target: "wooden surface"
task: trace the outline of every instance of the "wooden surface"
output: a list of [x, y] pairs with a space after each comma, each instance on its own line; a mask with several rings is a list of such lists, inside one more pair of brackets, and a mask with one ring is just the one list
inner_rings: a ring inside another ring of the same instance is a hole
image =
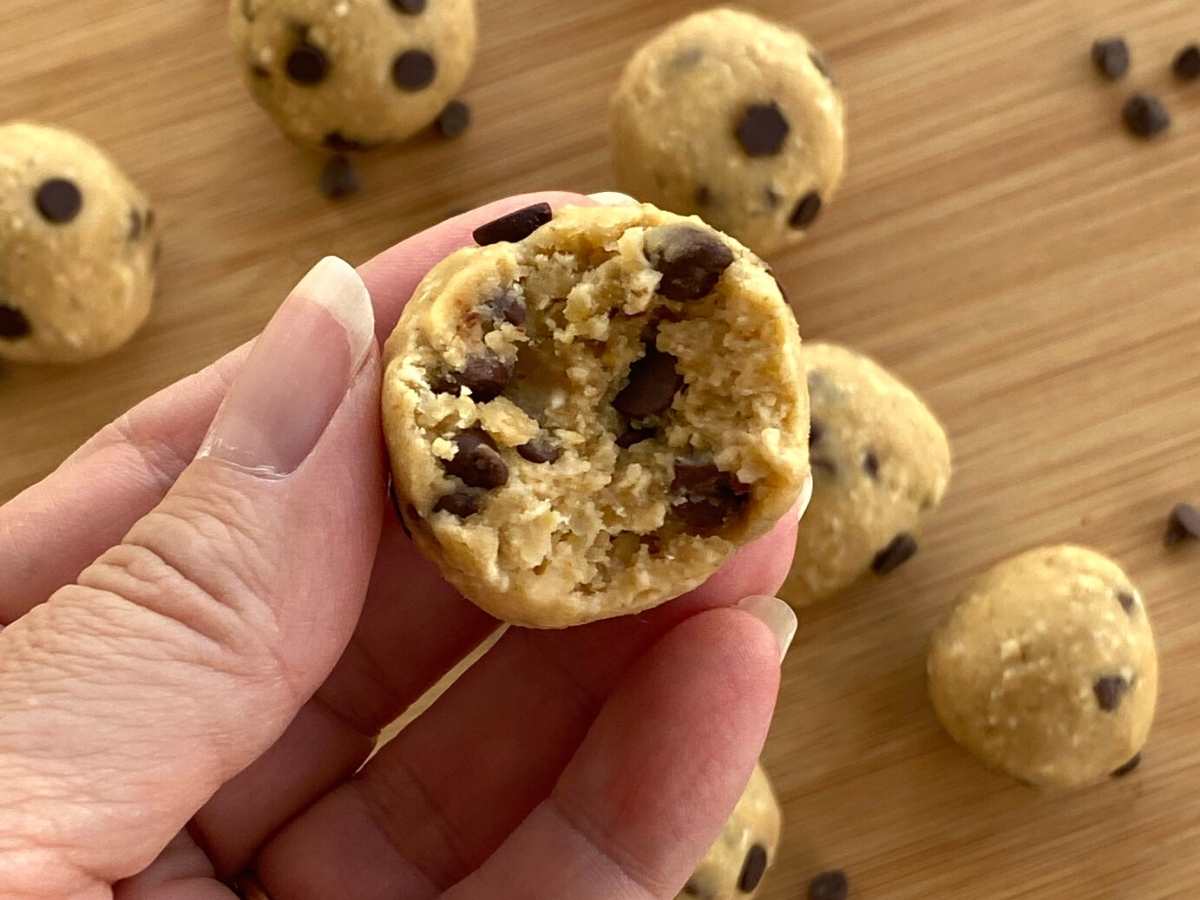
[[[1200, 596], [1200, 551], [1168, 554], [1159, 546], [1164, 514], [1182, 496], [1200, 497], [1200, 86], [1177, 88], [1166, 71], [1173, 52], [1200, 33], [1200, 9], [1177, 0], [765, 0], [744, 4], [803, 26], [830, 54], [851, 108], [851, 169], [845, 189], [806, 245], [774, 261], [797, 304], [805, 336], [842, 340], [872, 352], [925, 393], [951, 431], [958, 466], [949, 499], [912, 565], [803, 618], [766, 758], [786, 806], [786, 837], [764, 900], [797, 898], [816, 869], [847, 869], [857, 898], [1155, 898], [1200, 896]], [[358, 261], [459, 208], [519, 190], [553, 187], [590, 191], [610, 187], [604, 128], [606, 97], [631, 49], [655, 29], [701, 4], [668, 0], [482, 0], [482, 57], [467, 91], [478, 126], [452, 145], [429, 140], [376, 158], [365, 167], [366, 195], [332, 206], [313, 189], [318, 161], [284, 142], [242, 91], [224, 38], [223, 0], [6, 0], [0, 43], [0, 118], [34, 116], [78, 128], [106, 145], [155, 198], [167, 241], [160, 300], [149, 327], [120, 355], [79, 370], [5, 368], [0, 376], [0, 500], [47, 473], [90, 433], [144, 395], [203, 365], [255, 332], [309, 263], [329, 252]], [[1084, 542], [1118, 557], [1144, 591], [1161, 642], [1164, 693], [1143, 769], [1122, 782], [1067, 796], [1042, 796], [985, 772], [943, 737], [924, 697], [923, 656], [928, 634], [966, 580], [994, 560], [1040, 542]], [[1118, 127], [1119, 104], [1136, 85], [1162, 92], [1177, 116], [1174, 134], [1150, 147], [1134, 143]], [[1086, 61], [1091, 39], [1109, 31], [1128, 34], [1136, 56], [1133, 76], [1119, 87], [1099, 82]]]

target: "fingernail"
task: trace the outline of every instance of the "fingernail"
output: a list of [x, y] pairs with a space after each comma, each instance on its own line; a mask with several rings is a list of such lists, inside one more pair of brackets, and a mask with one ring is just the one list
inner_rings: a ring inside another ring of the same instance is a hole
[[629, 195], [620, 192], [610, 191], [589, 194], [589, 198], [599, 205], [616, 207], [627, 206], [639, 206], [639, 202]]
[[798, 621], [795, 613], [787, 603], [773, 596], [761, 595], [746, 598], [738, 604], [738, 608], [760, 620], [774, 635], [778, 646], [780, 661], [784, 659], [792, 643], [798, 628]]
[[264, 477], [282, 477], [295, 471], [313, 449], [336, 412], [374, 342], [374, 315], [369, 293], [355, 269], [339, 258], [328, 257], [316, 265], [297, 285], [262, 332], [222, 404], [196, 458], [214, 458]]
[[814, 483], [811, 472], [804, 484], [799, 498], [796, 505], [797, 509], [797, 521], [802, 521], [812, 500]]

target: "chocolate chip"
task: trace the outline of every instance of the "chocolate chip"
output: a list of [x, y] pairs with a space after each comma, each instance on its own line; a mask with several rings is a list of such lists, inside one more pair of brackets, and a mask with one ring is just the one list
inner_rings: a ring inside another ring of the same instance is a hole
[[287, 58], [285, 68], [289, 78], [294, 82], [303, 86], [314, 86], [324, 81], [328, 74], [330, 63], [324, 52], [320, 48], [305, 42], [294, 48]]
[[319, 187], [323, 194], [331, 199], [342, 199], [357, 193], [361, 187], [357, 174], [351, 161], [345, 156], [340, 154], [330, 158], [324, 166], [319, 179]]
[[738, 889], [744, 893], [751, 893], [757, 888], [766, 870], [768, 858], [766, 848], [756, 843], [750, 847], [745, 858], [738, 882]]
[[1128, 46], [1124, 39], [1119, 37], [1097, 40], [1093, 45], [1091, 55], [1094, 64], [1101, 75], [1110, 80], [1117, 80], [1123, 77], [1128, 71], [1130, 64], [1130, 54]]
[[815, 50], [810, 50], [809, 54], [809, 58], [814, 67], [831, 83], [835, 83], [835, 79], [825, 57]]
[[1140, 766], [1141, 762], [1141, 754], [1137, 753], [1130, 760], [1112, 772], [1110, 777], [1117, 778], [1122, 778], [1130, 774]]
[[527, 461], [538, 464], [555, 463], [561, 456], [563, 451], [555, 442], [545, 435], [539, 435], [528, 442], [517, 447], [517, 453]]
[[799, 230], [809, 228], [818, 217], [823, 207], [823, 202], [819, 193], [812, 191], [799, 200], [789, 219], [789, 223], [792, 228]]
[[1093, 686], [1093, 690], [1100, 709], [1106, 712], [1114, 712], [1120, 704], [1124, 695], [1129, 689], [1130, 685], [1123, 676], [1117, 675], [1104, 676], [1096, 680]]
[[368, 150], [372, 148], [371, 144], [346, 137], [338, 131], [334, 131], [325, 135], [323, 141], [323, 145], [328, 148], [340, 152], [358, 152]]
[[129, 241], [136, 241], [141, 235], [143, 228], [143, 220], [139, 211], [135, 208], [130, 208], [129, 213], [128, 230], [127, 237]]
[[1182, 49], [1176, 56], [1172, 66], [1174, 74], [1181, 80], [1192, 81], [1200, 78], [1200, 44], [1190, 44]]
[[439, 115], [436, 123], [438, 130], [443, 137], [450, 139], [458, 137], [467, 130], [471, 122], [471, 110], [467, 104], [459, 100], [451, 100]]
[[820, 443], [825, 434], [826, 429], [824, 424], [821, 420], [813, 418], [810, 423], [809, 447], [811, 448]]
[[872, 570], [879, 576], [890, 574], [912, 558], [918, 552], [918, 545], [912, 534], [902, 533], [894, 538], [890, 544], [876, 555], [872, 563]]
[[733, 251], [713, 232], [691, 225], [667, 225], [652, 229], [645, 234], [644, 249], [649, 264], [663, 276], [656, 292], [672, 300], [686, 301], [699, 299], [711, 293], [724, 273], [734, 261]]
[[250, 72], [255, 78], [263, 80], [271, 78], [271, 71], [263, 65], [255, 63], [250, 66]]
[[399, 12], [410, 15], [417, 15], [423, 12], [426, 8], [427, 4], [427, 0], [390, 0], [392, 7]]
[[517, 242], [525, 239], [542, 226], [551, 221], [553, 213], [549, 203], [539, 203], [515, 211], [477, 228], [472, 234], [477, 245], [484, 246], [502, 242]]
[[467, 486], [486, 489], [499, 488], [507, 483], [509, 474], [508, 467], [502, 458], [493, 439], [482, 428], [473, 428], [460, 432], [454, 440], [458, 451], [452, 460], [443, 461], [443, 466], [448, 473], [460, 478]]
[[790, 130], [790, 126], [778, 104], [773, 101], [765, 104], [754, 104], [747, 107], [736, 128], [736, 136], [745, 153], [752, 158], [767, 157], [777, 155], [782, 149]]
[[524, 326], [527, 320], [527, 310], [525, 302], [513, 288], [509, 287], [499, 290], [487, 303], [481, 317], [489, 328], [493, 328], [502, 322], [506, 322], [519, 328]]
[[27, 336], [31, 333], [31, 326], [27, 317], [20, 309], [4, 304], [0, 304], [0, 339], [9, 340], [18, 340]]
[[1123, 109], [1123, 118], [1128, 129], [1133, 135], [1145, 139], [1152, 139], [1168, 129], [1171, 124], [1171, 117], [1166, 108], [1158, 98], [1147, 94], [1136, 94], [1128, 100]]
[[430, 386], [435, 393], [458, 393], [461, 388], [468, 388], [476, 402], [487, 402], [501, 395], [511, 379], [514, 365], [493, 354], [485, 353], [467, 358], [464, 368], [461, 372], [449, 373], [435, 380]]
[[873, 480], [878, 480], [880, 471], [880, 464], [877, 456], [873, 450], [868, 450], [864, 456], [863, 461], [863, 468], [867, 475]]
[[637, 444], [650, 439], [657, 435], [657, 430], [649, 428], [643, 429], [628, 426], [616, 439], [617, 446], [623, 449], [627, 449]]
[[66, 224], [75, 219], [83, 207], [83, 196], [74, 182], [64, 178], [52, 178], [42, 183], [36, 191], [35, 200], [37, 208], [44, 219], [53, 224]]
[[434, 512], [448, 512], [460, 518], [467, 518], [476, 514], [479, 510], [484, 496], [479, 491], [461, 490], [442, 496], [434, 506]]
[[1182, 503], [1175, 506], [1170, 515], [1164, 541], [1166, 547], [1171, 547], [1182, 542], [1200, 540], [1200, 508], [1186, 503]]
[[693, 529], [701, 532], [714, 530], [721, 527], [733, 516], [740, 512], [750, 500], [751, 486], [740, 482], [733, 474], [721, 471], [715, 464], [688, 460], [676, 460], [672, 489], [683, 498], [683, 502], [672, 507], [675, 514]]
[[1118, 601], [1126, 613], [1132, 615], [1136, 607], [1136, 597], [1132, 592], [1121, 591], [1117, 593]]
[[422, 50], [408, 50], [396, 57], [392, 67], [392, 78], [397, 87], [408, 92], [419, 91], [429, 86], [435, 80], [437, 68], [435, 60], [429, 53]]
[[677, 358], [650, 347], [642, 358], [631, 365], [627, 385], [615, 396], [612, 406], [629, 418], [636, 419], [660, 413], [669, 408], [677, 391], [682, 387], [684, 380], [676, 368]]
[[842, 870], [831, 870], [818, 874], [809, 884], [807, 896], [809, 900], [846, 900], [849, 890], [847, 877]]
[[703, 208], [711, 206], [714, 201], [714, 196], [711, 188], [707, 185], [701, 184], [696, 189], [694, 196], [696, 205]]

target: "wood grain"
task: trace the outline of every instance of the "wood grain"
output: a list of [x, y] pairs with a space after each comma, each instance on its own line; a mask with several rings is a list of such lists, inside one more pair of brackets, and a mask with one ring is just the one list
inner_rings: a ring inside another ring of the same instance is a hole
[[[1200, 498], [1200, 88], [1173, 84], [1168, 62], [1185, 39], [1200, 37], [1200, 11], [1177, 0], [764, 0], [744, 5], [804, 27], [828, 52], [850, 100], [852, 159], [848, 183], [807, 244], [774, 261], [797, 302], [805, 336], [845, 341], [876, 355], [924, 392], [951, 430], [958, 465], [949, 500], [912, 565], [803, 617], [766, 758], [786, 807], [785, 841], [764, 900], [798, 898], [815, 870], [843, 866], [860, 898], [1156, 898], [1200, 896], [1200, 716], [1200, 627], [1195, 592], [1200, 554], [1161, 550], [1162, 519], [1177, 498]], [[483, 54], [467, 91], [478, 125], [457, 143], [427, 140], [378, 156], [364, 166], [365, 196], [333, 206], [313, 189], [319, 160], [286, 144], [244, 94], [230, 60], [220, 0], [7, 0], [0, 38], [0, 118], [35, 117], [75, 127], [104, 143], [156, 199], [167, 238], [161, 296], [150, 326], [121, 354], [83, 369], [6, 368], [0, 376], [0, 499], [43, 476], [93, 431], [128, 406], [254, 334], [309, 263], [328, 252], [358, 261], [459, 208], [520, 190], [555, 187], [587, 191], [610, 188], [604, 126], [606, 97], [632, 47], [671, 19], [703, 4], [674, 0], [568, 3], [561, 0], [482, 0]], [[1087, 543], [1122, 560], [1146, 595], [1159, 636], [1164, 678], [1159, 718], [1140, 772], [1123, 781], [1068, 796], [1039, 795], [983, 771], [940, 733], [924, 695], [923, 656], [928, 635], [966, 579], [1001, 556], [1051, 540]], [[1176, 115], [1173, 134], [1148, 147], [1119, 129], [1119, 105], [1136, 86], [1162, 93]], [[1105, 85], [1088, 68], [1089, 43], [1107, 32], [1129, 36], [1136, 62], [1127, 83]]]

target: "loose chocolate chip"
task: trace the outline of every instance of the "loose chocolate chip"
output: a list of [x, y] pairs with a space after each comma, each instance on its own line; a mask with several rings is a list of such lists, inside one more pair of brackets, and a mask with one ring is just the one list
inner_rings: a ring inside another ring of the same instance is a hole
[[912, 534], [902, 533], [894, 538], [890, 544], [876, 555], [872, 563], [872, 569], [878, 575], [886, 575], [894, 571], [913, 557], [918, 550], [918, 545]]
[[825, 434], [825, 425], [821, 420], [813, 418], [810, 423], [809, 447], [811, 448], [820, 443]]
[[658, 432], [654, 429], [639, 429], [628, 425], [625, 430], [616, 438], [616, 442], [617, 446], [623, 449], [627, 449], [637, 444], [655, 437]]
[[695, 202], [697, 206], [704, 208], [711, 206], [714, 200], [713, 192], [708, 185], [701, 184], [696, 189], [694, 196]]
[[1177, 55], [1173, 63], [1173, 71], [1177, 78], [1186, 81], [1192, 81], [1200, 78], [1200, 44], [1190, 44], [1182, 49]]
[[644, 250], [649, 264], [663, 276], [656, 291], [671, 300], [686, 301], [699, 299], [711, 293], [724, 273], [734, 261], [733, 252], [714, 232], [691, 225], [665, 225], [650, 230], [644, 238]]
[[792, 228], [799, 230], [809, 228], [818, 217], [822, 209], [823, 203], [820, 194], [814, 191], [809, 193], [799, 200], [789, 219], [789, 223]]
[[372, 145], [364, 142], [348, 138], [343, 135], [338, 131], [334, 131], [327, 134], [323, 140], [323, 145], [328, 148], [343, 153], [365, 151], [371, 149]]
[[745, 153], [752, 158], [767, 157], [777, 155], [782, 149], [790, 130], [790, 125], [778, 104], [773, 101], [765, 104], [754, 104], [747, 107], [736, 128], [736, 136]]
[[423, 12], [426, 8], [427, 4], [427, 0], [390, 0], [392, 6], [399, 12], [410, 15], [417, 15]]
[[517, 292], [511, 288], [500, 289], [488, 302], [481, 317], [489, 328], [493, 328], [502, 322], [506, 322], [519, 328], [525, 325], [527, 318], [527, 308], [525, 302]]
[[701, 532], [714, 530], [721, 527], [733, 516], [740, 512], [750, 500], [751, 486], [740, 482], [733, 474], [722, 471], [714, 464], [684, 460], [676, 460], [672, 489], [682, 496], [683, 502], [672, 507], [675, 514], [693, 529]]
[[42, 183], [36, 191], [35, 200], [37, 208], [44, 219], [53, 224], [66, 224], [75, 219], [82, 209], [83, 199], [81, 192], [74, 182], [64, 178], [52, 178]]
[[832, 71], [823, 55], [814, 50], [810, 50], [809, 58], [815, 68], [830, 82], [834, 84], [835, 80]]
[[141, 213], [135, 208], [131, 208], [129, 212], [128, 232], [127, 235], [129, 241], [136, 241], [141, 235], [143, 228], [143, 221]]
[[840, 870], [830, 870], [817, 875], [810, 883], [808, 889], [808, 900], [847, 900], [849, 888], [847, 876]]
[[563, 450], [548, 437], [544, 435], [538, 435], [530, 441], [517, 447], [517, 453], [527, 461], [538, 464], [555, 463], [562, 455]]
[[408, 92], [420, 91], [430, 85], [436, 76], [437, 67], [434, 58], [428, 53], [422, 50], [408, 50], [396, 57], [392, 67], [392, 78], [397, 87]]
[[768, 858], [766, 848], [756, 842], [749, 850], [745, 858], [738, 882], [738, 889], [744, 893], [751, 893], [757, 888], [766, 870]]
[[287, 57], [285, 69], [289, 78], [294, 82], [303, 86], [313, 86], [322, 82], [327, 76], [330, 66], [329, 61], [324, 52], [320, 48], [302, 41]]
[[438, 130], [443, 137], [450, 139], [460, 136], [467, 130], [471, 122], [471, 110], [467, 104], [459, 100], [451, 100], [439, 115], [436, 123]]
[[31, 326], [27, 317], [20, 309], [4, 304], [0, 304], [0, 339], [9, 340], [18, 340], [27, 336], [31, 333]]
[[1158, 98], [1147, 94], [1136, 94], [1128, 100], [1123, 109], [1123, 118], [1128, 129], [1133, 135], [1145, 139], [1152, 139], [1168, 129], [1171, 124], [1171, 117], [1166, 108]]
[[476, 491], [461, 490], [445, 495], [438, 500], [434, 507], [434, 512], [448, 512], [460, 518], [467, 518], [474, 515], [479, 511], [482, 501], [482, 494]]
[[878, 480], [880, 471], [880, 464], [877, 456], [873, 450], [868, 450], [864, 456], [863, 461], [863, 468], [867, 475], [873, 480]]
[[361, 186], [354, 166], [346, 156], [340, 154], [330, 158], [323, 168], [319, 181], [319, 187], [323, 194], [331, 199], [342, 199], [357, 193]]
[[1126, 591], [1117, 592], [1117, 599], [1126, 613], [1132, 615], [1136, 606], [1136, 598], [1134, 594]]
[[1130, 54], [1128, 46], [1124, 39], [1119, 37], [1098, 40], [1093, 44], [1091, 56], [1094, 64], [1101, 75], [1110, 80], [1117, 80], [1123, 77], [1128, 71], [1130, 64]]
[[251, 73], [255, 78], [263, 80], [271, 78], [271, 71], [263, 65], [255, 63], [250, 66]]
[[684, 378], [676, 369], [677, 358], [650, 347], [642, 358], [631, 366], [627, 385], [614, 397], [613, 406], [628, 418], [637, 419], [663, 412], [671, 406], [674, 397], [683, 384]]
[[1093, 686], [1093, 690], [1100, 709], [1106, 712], [1112, 712], [1117, 709], [1130, 685], [1123, 676], [1117, 675], [1104, 676], [1096, 680]]
[[511, 379], [513, 371], [513, 365], [490, 353], [486, 353], [477, 356], [469, 357], [462, 372], [447, 373], [436, 379], [431, 384], [432, 391], [441, 394], [450, 393], [457, 394], [462, 387], [469, 388], [474, 399], [479, 402], [487, 402], [501, 395]]
[[482, 226], [474, 230], [473, 237], [477, 245], [484, 246], [502, 242], [517, 242], [523, 240], [539, 228], [552, 220], [553, 213], [549, 203], [539, 203], [515, 211]]
[[1141, 754], [1137, 753], [1130, 760], [1112, 772], [1110, 777], [1117, 778], [1122, 778], [1130, 774], [1140, 766], [1141, 760]]
[[1166, 547], [1171, 547], [1182, 542], [1200, 540], [1200, 508], [1189, 504], [1182, 503], [1175, 506], [1170, 515], [1164, 541]]
[[509, 474], [508, 467], [502, 458], [492, 438], [481, 428], [472, 428], [459, 433], [454, 439], [457, 449], [455, 457], [442, 463], [448, 473], [459, 478], [470, 487], [489, 489], [501, 487], [507, 483]]

